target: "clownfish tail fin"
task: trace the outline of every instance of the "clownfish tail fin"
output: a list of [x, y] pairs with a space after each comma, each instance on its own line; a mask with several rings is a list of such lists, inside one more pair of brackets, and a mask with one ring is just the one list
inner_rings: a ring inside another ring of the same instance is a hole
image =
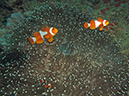
[[86, 29], [91, 25], [89, 23], [85, 22], [84, 24], [84, 28], [86, 28]]
[[32, 45], [36, 42], [36, 38], [34, 37], [30, 37], [32, 38], [28, 38], [29, 43]]

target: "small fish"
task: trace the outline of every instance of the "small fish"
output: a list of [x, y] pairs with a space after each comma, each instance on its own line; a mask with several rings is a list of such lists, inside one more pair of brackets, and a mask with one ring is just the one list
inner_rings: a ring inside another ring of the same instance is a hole
[[40, 82], [44, 81], [45, 87], [46, 88], [51, 88], [51, 84], [45, 80], [40, 79]]
[[109, 21], [108, 21], [104, 19], [104, 20], [100, 17], [96, 20], [91, 20], [90, 23], [85, 22], [84, 25], [85, 28], [87, 29], [89, 26], [91, 30], [92, 28], [92, 30], [98, 27], [99, 27], [99, 30], [102, 31], [104, 26], [107, 26], [109, 23]]
[[35, 31], [33, 34], [34, 37], [28, 38], [28, 40], [32, 46], [35, 42], [38, 44], [40, 44], [44, 42], [44, 38], [48, 39], [48, 43], [49, 41], [51, 43], [54, 39], [53, 38], [56, 34], [58, 31], [58, 29], [53, 27], [42, 26], [41, 30], [39, 31]]

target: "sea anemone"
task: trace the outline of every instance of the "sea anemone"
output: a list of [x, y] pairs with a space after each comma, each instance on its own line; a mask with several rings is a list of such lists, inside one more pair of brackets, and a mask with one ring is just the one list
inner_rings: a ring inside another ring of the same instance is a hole
[[[86, 96], [90, 95], [94, 96], [121, 95], [127, 95], [128, 91], [127, 86], [128, 82], [127, 78], [128, 74], [127, 69], [128, 71], [128, 67], [127, 57], [123, 57], [121, 53], [120, 54], [119, 42], [112, 41], [113, 37], [109, 34], [102, 31], [101, 32], [97, 29], [93, 30], [83, 28], [84, 22], [92, 19], [92, 17], [87, 14], [84, 15], [80, 10], [74, 7], [64, 3], [57, 2], [55, 3], [46, 2], [36, 10], [35, 9], [27, 19], [22, 21], [16, 28], [11, 28], [13, 29], [8, 32], [12, 35], [6, 38], [8, 38], [7, 42], [11, 45], [6, 47], [8, 50], [1, 52], [1, 56], [2, 60], [0, 64], [1, 73], [0, 74], [0, 87], [1, 95], [12, 95], [25, 96], [34, 95], [41, 96], [39, 95], [58, 96]], [[52, 26], [57, 28], [59, 32], [57, 34], [54, 38], [54, 42], [50, 43], [46, 41], [40, 45], [35, 44], [31, 46], [27, 40], [34, 31], [40, 30], [40, 27], [44, 24], [51, 27]], [[44, 87], [44, 83], [40, 83], [40, 79], [46, 80], [52, 84], [52, 88], [48, 89]]]

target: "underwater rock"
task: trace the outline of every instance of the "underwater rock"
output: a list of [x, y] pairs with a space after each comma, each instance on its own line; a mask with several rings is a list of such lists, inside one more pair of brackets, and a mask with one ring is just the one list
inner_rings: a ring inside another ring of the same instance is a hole
[[17, 26], [21, 23], [21, 21], [25, 19], [24, 14], [19, 11], [20, 12], [12, 13], [10, 17], [10, 18], [7, 19], [7, 23], [5, 27], [8, 28], [13, 28]]

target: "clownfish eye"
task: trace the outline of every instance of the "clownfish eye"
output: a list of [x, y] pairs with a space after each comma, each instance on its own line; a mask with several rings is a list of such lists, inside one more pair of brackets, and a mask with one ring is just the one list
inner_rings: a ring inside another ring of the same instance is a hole
[[51, 29], [54, 31], [55, 29], [56, 28]]

